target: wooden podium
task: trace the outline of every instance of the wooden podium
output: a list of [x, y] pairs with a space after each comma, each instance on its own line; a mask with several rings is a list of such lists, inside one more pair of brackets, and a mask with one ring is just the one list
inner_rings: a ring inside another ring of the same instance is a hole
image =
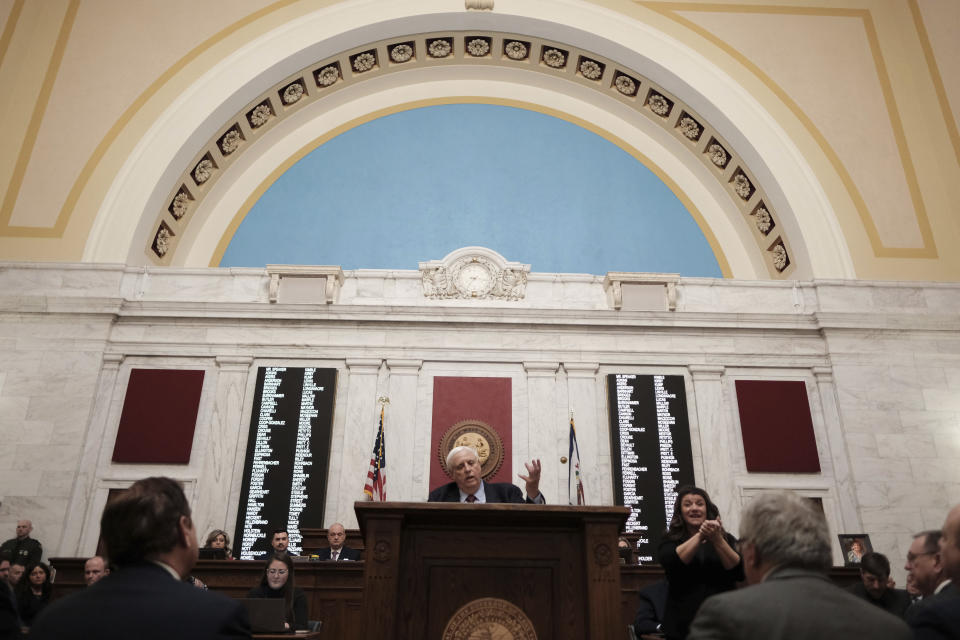
[[475, 637], [511, 637], [518, 640], [539, 639], [622, 639], [627, 634], [620, 613], [621, 591], [617, 536], [630, 511], [623, 507], [578, 507], [516, 504], [386, 503], [358, 502], [354, 505], [367, 552], [364, 573], [364, 638], [390, 638], [396, 640], [452, 640]]

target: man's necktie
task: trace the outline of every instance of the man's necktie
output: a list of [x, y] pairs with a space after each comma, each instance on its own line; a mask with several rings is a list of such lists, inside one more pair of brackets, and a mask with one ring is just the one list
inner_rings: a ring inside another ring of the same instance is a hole
[[475, 495], [471, 494], [466, 497], [466, 502], [471, 503], [477, 502], [477, 499]]
[[332, 551], [331, 554], [331, 558], [333, 561], [337, 561], [339, 553], [340, 552], [334, 551]]

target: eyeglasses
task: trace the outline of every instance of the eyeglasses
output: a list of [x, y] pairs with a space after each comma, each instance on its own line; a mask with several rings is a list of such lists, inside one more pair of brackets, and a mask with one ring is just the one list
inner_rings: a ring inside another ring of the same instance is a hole
[[266, 574], [273, 575], [285, 575], [289, 572], [288, 571], [287, 569], [268, 569]]
[[922, 552], [918, 554], [908, 553], [906, 557], [907, 563], [913, 564], [919, 557], [927, 555], [934, 555], [939, 552]]

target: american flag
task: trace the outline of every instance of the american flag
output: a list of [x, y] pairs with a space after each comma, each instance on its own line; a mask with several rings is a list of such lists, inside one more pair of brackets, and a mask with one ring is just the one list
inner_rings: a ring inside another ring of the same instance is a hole
[[[573, 418], [571, 414], [570, 423], [569, 444], [568, 495], [568, 504], [586, 505], [581, 472], [580, 458]], [[574, 493], [576, 496], [576, 503], [574, 503]]]
[[384, 410], [381, 405], [380, 420], [376, 439], [364, 488], [364, 492], [371, 501], [386, 501], [385, 481], [386, 469], [384, 433]]

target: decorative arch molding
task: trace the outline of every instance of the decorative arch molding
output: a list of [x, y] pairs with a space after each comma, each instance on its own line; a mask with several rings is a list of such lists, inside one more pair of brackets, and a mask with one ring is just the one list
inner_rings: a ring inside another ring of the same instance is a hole
[[[210, 263], [212, 237], [218, 244], [246, 212], [237, 199], [236, 186], [244, 184], [247, 208], [278, 175], [279, 167], [361, 120], [414, 106], [467, 101], [524, 104], [587, 125], [597, 121], [596, 130], [644, 152], [646, 161], [688, 205], [730, 276], [754, 278], [852, 277], [853, 267], [824, 193], [787, 137], [747, 94], [705, 61], [690, 65], [693, 52], [639, 23], [629, 25], [668, 49], [681, 50], [673, 72], [639, 50], [602, 37], [605, 28], [623, 40], [623, 23], [579, 2], [568, 2], [550, 16], [584, 24], [575, 14], [588, 9], [594, 32], [524, 16], [483, 13], [487, 21], [530, 27], [523, 33], [476, 29], [435, 29], [403, 34], [391, 20], [369, 25], [359, 31], [388, 33], [389, 37], [345, 48], [303, 66], [309, 52], [362, 40], [356, 31], [298, 46], [291, 33], [318, 26], [325, 9], [301, 18], [282, 33], [270, 32], [212, 67], [156, 121], [114, 182], [95, 223], [84, 259], [198, 266]], [[228, 75], [246, 81], [218, 99], [209, 94]], [[448, 23], [451, 15], [409, 16], [402, 22]], [[352, 122], [329, 114], [363, 103]], [[189, 100], [204, 95], [202, 109], [183, 120]], [[163, 153], [147, 158], [148, 142], [162, 140]], [[711, 79], [701, 83], [720, 100], [705, 98], [695, 76]], [[137, 186], [152, 186], [148, 197], [130, 195]], [[257, 68], [244, 70], [244, 60], [260, 56]], [[360, 5], [383, 5], [374, 1], [347, 3], [355, 12]], [[739, 102], [737, 110], [724, 110], [723, 101]], [[527, 9], [542, 9], [545, 3], [530, 0]], [[233, 206], [233, 219], [224, 222], [224, 209]], [[655, 154], [633, 143], [653, 143]], [[804, 217], [797, 217], [795, 203], [804, 205]], [[776, 150], [772, 158], [764, 155], [764, 146]], [[126, 257], [117, 256], [117, 247], [129, 249]], [[592, 50], [579, 46], [579, 40], [594, 44]], [[130, 210], [142, 212], [136, 221], [129, 217]], [[750, 122], [753, 126], [739, 127], [732, 120]], [[302, 145], [308, 131], [312, 144]]]

